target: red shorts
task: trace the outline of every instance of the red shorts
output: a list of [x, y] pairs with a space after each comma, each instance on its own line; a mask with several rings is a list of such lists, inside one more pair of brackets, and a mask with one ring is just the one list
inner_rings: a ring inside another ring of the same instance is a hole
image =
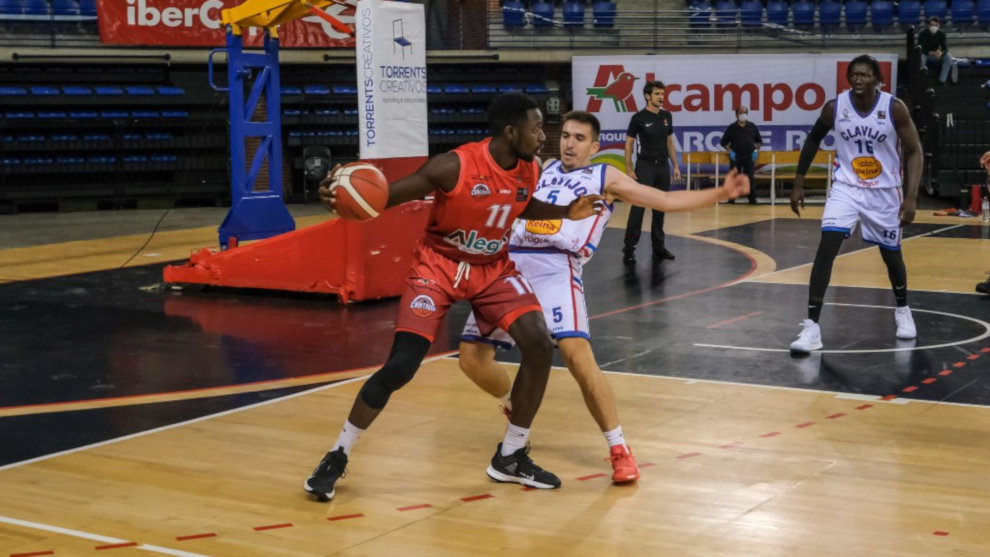
[[478, 325], [483, 334], [488, 334], [496, 327], [506, 331], [518, 317], [531, 311], [543, 312], [529, 282], [516, 270], [512, 261], [506, 256], [486, 264], [469, 264], [450, 259], [421, 244], [404, 293], [400, 301], [396, 330], [412, 332], [428, 338], [432, 342], [438, 329], [452, 304], [459, 300], [471, 301]]

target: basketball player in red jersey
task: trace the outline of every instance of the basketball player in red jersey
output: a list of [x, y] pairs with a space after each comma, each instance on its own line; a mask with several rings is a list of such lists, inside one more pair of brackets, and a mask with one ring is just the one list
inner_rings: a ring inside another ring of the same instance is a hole
[[[503, 442], [499, 444], [486, 473], [493, 479], [547, 490], [561, 486], [558, 477], [536, 465], [528, 456], [528, 432], [543, 396], [549, 376], [553, 346], [541, 309], [530, 285], [514, 267], [506, 248], [515, 217], [534, 219], [581, 219], [600, 213], [602, 196], [591, 195], [578, 198], [568, 206], [555, 206], [532, 198], [540, 172], [535, 156], [545, 140], [542, 115], [536, 102], [526, 95], [511, 93], [497, 97], [488, 110], [492, 137], [431, 158], [415, 173], [391, 184], [387, 208], [434, 193], [435, 201], [425, 234], [418, 247], [412, 271], [400, 302], [393, 347], [385, 365], [365, 382], [335, 444], [304, 483], [304, 489], [322, 502], [335, 496], [335, 483], [344, 473], [351, 447], [386, 405], [391, 394], [411, 380], [428, 351], [436, 331], [454, 301], [470, 300], [479, 326], [487, 332], [497, 327], [508, 332], [521, 349], [522, 361], [512, 390], [513, 412]], [[320, 185], [320, 197], [331, 209], [335, 202], [332, 175]]]

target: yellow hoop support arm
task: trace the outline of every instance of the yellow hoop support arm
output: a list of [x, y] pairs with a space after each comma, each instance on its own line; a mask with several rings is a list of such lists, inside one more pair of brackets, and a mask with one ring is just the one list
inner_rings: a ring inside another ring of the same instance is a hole
[[[264, 27], [273, 33], [278, 25], [314, 14], [318, 10], [321, 14], [315, 14], [329, 21], [338, 30], [346, 29], [351, 32], [346, 25], [318, 9], [333, 4], [344, 4], [338, 0], [247, 0], [238, 6], [222, 10], [221, 19], [225, 26], [230, 26], [233, 34], [240, 35], [243, 27]], [[318, 8], [314, 12], [311, 8]]]

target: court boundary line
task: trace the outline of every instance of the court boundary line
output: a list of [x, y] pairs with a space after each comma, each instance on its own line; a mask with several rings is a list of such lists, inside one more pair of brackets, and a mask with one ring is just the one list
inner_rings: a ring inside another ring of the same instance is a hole
[[[53, 525], [13, 518], [0, 515], [0, 522], [12, 525], [85, 539], [110, 544], [123, 544], [134, 543], [130, 540], [126, 540]], [[195, 553], [149, 544], [137, 543], [133, 548], [147, 551], [182, 557], [211, 557], [204, 554]]]

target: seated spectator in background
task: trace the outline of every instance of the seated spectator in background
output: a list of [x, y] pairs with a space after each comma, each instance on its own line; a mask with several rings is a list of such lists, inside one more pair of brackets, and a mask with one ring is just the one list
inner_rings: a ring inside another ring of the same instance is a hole
[[940, 29], [940, 20], [936, 15], [927, 19], [927, 28], [919, 33], [917, 37], [917, 44], [921, 47], [922, 63], [930, 68], [939, 70], [938, 79], [939, 85], [945, 85], [951, 71], [951, 83], [958, 83], [958, 68], [955, 60], [948, 51], [945, 32]]
[[[748, 199], [750, 204], [757, 204], [754, 183], [754, 176], [755, 164], [762, 141], [760, 134], [756, 126], [748, 120], [748, 108], [739, 105], [735, 110], [736, 120], [727, 127], [719, 144], [729, 152], [731, 168], [735, 168], [749, 177], [751, 187]], [[729, 203], [735, 203], [733, 198]]]

